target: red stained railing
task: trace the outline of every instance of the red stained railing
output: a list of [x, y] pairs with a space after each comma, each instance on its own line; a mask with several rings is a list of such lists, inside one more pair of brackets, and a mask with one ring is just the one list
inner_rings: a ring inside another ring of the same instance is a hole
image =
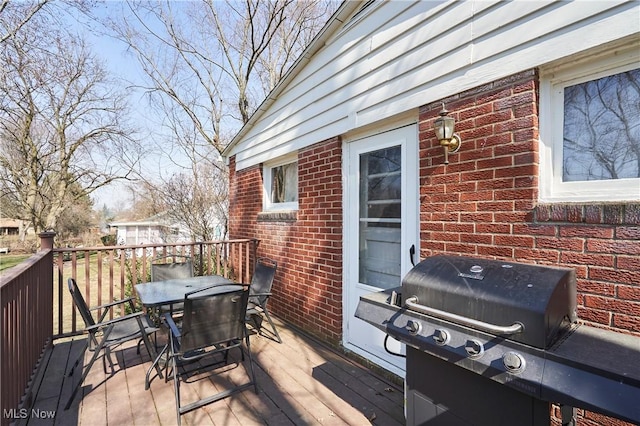
[[0, 276], [0, 303], [2, 311], [0, 337], [0, 369], [2, 425], [8, 424], [17, 417], [18, 407], [31, 404], [30, 383], [36, 374], [43, 354], [52, 341], [53, 319], [52, 294], [53, 290], [51, 268], [54, 254], [50, 248], [53, 236], [42, 234], [43, 249], [18, 265], [3, 272]]
[[221, 275], [239, 282], [249, 282], [253, 268], [252, 262], [255, 257], [256, 240], [235, 240], [170, 244], [151, 244], [132, 246], [65, 248], [54, 249], [54, 337], [64, 337], [80, 333], [84, 327], [81, 319], [77, 314], [67, 287], [67, 280], [71, 277], [75, 279], [89, 306], [98, 306], [114, 300], [136, 295], [133, 285], [150, 281], [150, 265], [153, 260], [159, 257], [179, 255], [192, 257], [195, 275]]

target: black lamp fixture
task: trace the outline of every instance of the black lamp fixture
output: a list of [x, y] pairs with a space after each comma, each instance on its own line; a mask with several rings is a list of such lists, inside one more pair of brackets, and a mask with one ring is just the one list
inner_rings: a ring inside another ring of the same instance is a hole
[[455, 127], [455, 118], [448, 116], [448, 112], [445, 107], [444, 103], [442, 103], [442, 109], [440, 112], [440, 117], [435, 120], [434, 125], [434, 129], [436, 136], [444, 150], [445, 159], [444, 164], [448, 164], [448, 154], [458, 152], [461, 146], [461, 139], [458, 134], [454, 133]]

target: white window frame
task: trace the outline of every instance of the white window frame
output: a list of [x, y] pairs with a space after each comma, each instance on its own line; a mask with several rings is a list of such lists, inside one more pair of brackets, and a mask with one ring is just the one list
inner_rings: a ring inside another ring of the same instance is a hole
[[289, 211], [298, 210], [298, 203], [297, 199], [299, 195], [299, 183], [295, 202], [273, 203], [271, 200], [272, 169], [277, 167], [296, 162], [298, 161], [298, 154], [297, 153], [292, 153], [272, 161], [266, 162], [263, 165], [263, 211]]
[[579, 59], [574, 58], [545, 68], [540, 69], [540, 137], [539, 200], [543, 202], [599, 202], [636, 201], [640, 200], [640, 178], [594, 181], [563, 182], [562, 158], [563, 146], [564, 87], [578, 84], [640, 67], [640, 59], [637, 52], [640, 47], [640, 42], [635, 42], [622, 47], [584, 55]]

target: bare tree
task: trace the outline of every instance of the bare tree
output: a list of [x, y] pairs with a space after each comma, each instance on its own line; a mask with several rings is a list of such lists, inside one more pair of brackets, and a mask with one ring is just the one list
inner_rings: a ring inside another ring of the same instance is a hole
[[[220, 143], [220, 124], [223, 114], [222, 94], [219, 83], [222, 79], [222, 68], [209, 58], [217, 56], [205, 42], [207, 34], [197, 31], [203, 27], [201, 17], [189, 22], [188, 15], [176, 13], [173, 9], [176, 3], [169, 1], [149, 3], [123, 3], [120, 15], [111, 17], [111, 21], [106, 24], [121, 41], [128, 45], [142, 69], [148, 84], [137, 88], [144, 91], [154, 112], [164, 116], [162, 123], [172, 142], [179, 144], [191, 161], [200, 161], [203, 151], [208, 152], [212, 147], [219, 152], [225, 147]], [[189, 3], [185, 3], [183, 7], [194, 7]]]
[[[165, 125], [170, 126], [174, 135], [185, 134], [176, 130], [185, 125], [196, 130], [198, 139], [221, 152], [240, 125], [246, 123], [256, 107], [280, 79], [326, 21], [329, 15], [337, 6], [337, 2], [316, 1], [271, 0], [226, 1], [200, 0], [199, 2], [177, 3], [170, 1], [146, 3], [126, 2], [105, 24], [117, 38], [127, 44], [141, 66], [149, 84], [140, 88], [148, 95], [152, 104], [166, 115]], [[185, 142], [193, 148], [199, 141], [177, 138], [177, 142]]]
[[311, 42], [328, 18], [337, 8], [340, 2], [339, 1], [294, 1], [287, 7], [285, 19], [277, 29], [270, 42], [257, 58], [257, 64], [256, 68], [261, 84], [262, 96], [254, 101], [259, 100], [270, 92], [282, 78], [294, 62]]
[[[36, 231], [56, 228], [58, 220], [69, 204], [118, 179], [126, 179], [137, 160], [136, 144], [133, 138], [134, 132], [126, 123], [127, 106], [124, 95], [116, 91], [102, 64], [93, 57], [82, 40], [68, 36], [43, 20], [32, 19], [20, 32], [5, 41], [0, 57], [3, 72], [0, 78], [0, 89], [4, 95], [0, 99], [0, 189], [4, 202], [12, 206], [18, 218], [28, 220]], [[40, 35], [44, 33], [48, 34], [46, 40]]]
[[[209, 238], [213, 222], [226, 224], [227, 171], [219, 156], [240, 126], [247, 122], [256, 107], [279, 80], [336, 8], [338, 2], [277, 0], [270, 1], [256, 0], [218, 2], [212, 0], [185, 3], [165, 2], [142, 3], [126, 2], [120, 10], [121, 16], [113, 13], [107, 25], [116, 37], [127, 44], [142, 68], [148, 84], [141, 87], [155, 112], [163, 115], [163, 133], [165, 150], [185, 170], [163, 178], [160, 183], [153, 183], [155, 197], [170, 214], [181, 217], [197, 238]], [[180, 148], [180, 156], [173, 152]]]
[[273, 41], [286, 18], [287, 7], [294, 4], [293, 0], [280, 0], [270, 1], [250, 0], [243, 2], [228, 2], [222, 3], [227, 7], [217, 7], [220, 3], [210, 0], [204, 2], [207, 15], [211, 17], [214, 25], [216, 38], [224, 54], [224, 58], [221, 64], [233, 80], [237, 90], [237, 107], [242, 123], [247, 123], [252, 112], [249, 93], [254, 73], [256, 73], [260, 57]]
[[[62, 242], [78, 241], [83, 235], [90, 235], [91, 226], [95, 224], [95, 215], [92, 209], [92, 202], [89, 196], [85, 195], [82, 188], [76, 186], [70, 189], [68, 197], [74, 201], [68, 203], [68, 207], [64, 210], [58, 220], [56, 228], [57, 238]], [[90, 241], [83, 241], [84, 244]]]
[[0, 0], [0, 15], [3, 19], [0, 19], [0, 44], [4, 43], [8, 38], [15, 36], [17, 32], [31, 20], [50, 0], [26, 1], [20, 1]]
[[226, 238], [227, 234], [228, 189], [227, 174], [222, 171], [222, 167], [215, 167], [205, 163], [195, 168], [193, 175], [191, 171], [175, 173], [161, 185], [144, 181], [139, 184], [131, 185], [131, 189], [134, 193], [134, 211], [130, 213], [132, 218], [140, 219], [160, 215], [176, 224], [180, 224], [188, 229], [193, 240], [207, 241]]
[[[176, 222], [184, 224], [190, 231], [194, 240], [210, 241], [216, 239], [224, 239], [227, 235], [227, 203], [228, 197], [226, 175], [220, 172], [220, 168], [207, 165], [197, 166], [195, 174], [180, 173], [174, 174], [161, 188], [163, 200], [171, 199], [172, 201], [167, 211], [168, 216]], [[210, 182], [217, 182], [213, 187]]]

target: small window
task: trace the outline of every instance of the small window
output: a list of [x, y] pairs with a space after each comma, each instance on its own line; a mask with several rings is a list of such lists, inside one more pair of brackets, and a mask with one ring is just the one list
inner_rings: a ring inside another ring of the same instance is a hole
[[640, 200], [640, 63], [635, 55], [624, 55], [624, 51], [616, 51], [614, 55], [600, 56], [595, 60], [572, 66], [565, 66], [541, 73], [541, 111], [540, 134], [541, 138], [540, 197], [543, 201], [581, 201], [631, 201]]
[[265, 210], [296, 210], [298, 207], [298, 167], [297, 156], [288, 156], [277, 161], [265, 164], [264, 169]]
[[564, 92], [563, 159], [563, 182], [585, 181], [636, 178], [640, 176], [640, 68], [623, 72], [565, 87]]

